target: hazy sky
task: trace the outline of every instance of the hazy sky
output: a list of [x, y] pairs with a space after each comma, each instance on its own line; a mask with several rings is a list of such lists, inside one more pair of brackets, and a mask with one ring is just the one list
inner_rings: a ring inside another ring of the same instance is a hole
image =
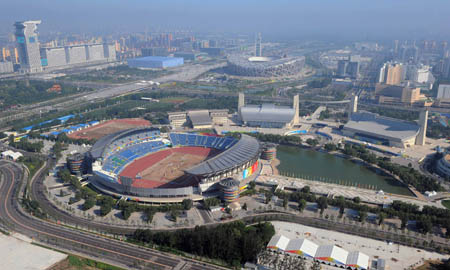
[[261, 32], [267, 36], [335, 36], [369, 38], [390, 37], [398, 35], [405, 37], [438, 37], [445, 38], [450, 36], [450, 0], [221, 0], [98, 0], [0, 0], [0, 32], [11, 31], [14, 21], [30, 19], [42, 19], [41, 31], [73, 31], [77, 32], [120, 31], [138, 31], [162, 29], [189, 29], [195, 31], [228, 32]]

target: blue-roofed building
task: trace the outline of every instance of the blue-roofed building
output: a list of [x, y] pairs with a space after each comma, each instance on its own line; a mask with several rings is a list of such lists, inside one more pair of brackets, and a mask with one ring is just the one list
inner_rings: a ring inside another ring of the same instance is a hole
[[28, 126], [21, 129], [27, 132], [33, 129], [34, 125], [30, 125], [32, 126]]
[[170, 57], [152, 56], [148, 56], [146, 57], [142, 57], [138, 58], [130, 59], [127, 60], [128, 66], [134, 68], [168, 68], [173, 67], [180, 66], [184, 64], [184, 60], [183, 58], [175, 57]]
[[59, 120], [63, 123], [72, 118], [76, 116], [72, 114], [70, 115], [68, 115], [57, 118]]

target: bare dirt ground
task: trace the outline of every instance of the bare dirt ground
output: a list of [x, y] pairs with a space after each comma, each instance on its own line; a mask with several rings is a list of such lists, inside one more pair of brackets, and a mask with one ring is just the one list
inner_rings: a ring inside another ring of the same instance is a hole
[[107, 135], [123, 130], [139, 127], [146, 126], [150, 126], [150, 122], [146, 120], [138, 118], [130, 118], [128, 119], [120, 119], [107, 121], [97, 125], [78, 131], [68, 135], [68, 137], [76, 139], [98, 139]]
[[183, 153], [178, 152], [174, 152], [169, 156], [150, 167], [141, 172], [142, 179], [147, 179], [160, 182], [167, 183], [175, 180], [180, 185], [183, 181], [179, 178], [185, 175], [184, 170], [189, 168], [201, 162], [207, 158], [207, 155], [199, 155]]

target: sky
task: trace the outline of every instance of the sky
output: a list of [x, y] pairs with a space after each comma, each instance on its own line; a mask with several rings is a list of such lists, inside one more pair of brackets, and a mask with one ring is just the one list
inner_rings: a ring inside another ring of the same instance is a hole
[[221, 0], [52, 0], [0, 0], [0, 33], [10, 32], [15, 21], [22, 20], [39, 19], [43, 21], [40, 27], [40, 31], [89, 32], [129, 32], [182, 29], [197, 32], [214, 32], [247, 33], [262, 32], [265, 36], [298, 38], [310, 36], [315, 37], [381, 38], [402, 37], [420, 38], [424, 37], [445, 38], [450, 36], [450, 0]]

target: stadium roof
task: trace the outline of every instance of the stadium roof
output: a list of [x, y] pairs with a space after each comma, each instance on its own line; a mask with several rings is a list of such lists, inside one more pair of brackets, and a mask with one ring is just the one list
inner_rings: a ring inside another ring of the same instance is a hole
[[243, 122], [278, 122], [287, 123], [291, 122], [295, 115], [295, 111], [293, 108], [285, 106], [279, 106], [272, 104], [264, 104], [260, 105], [248, 105], [241, 107], [240, 112]]
[[211, 125], [212, 124], [212, 120], [209, 114], [209, 111], [207, 110], [200, 110], [198, 111], [189, 111], [188, 114], [193, 126], [207, 125]]
[[280, 66], [284, 65], [288, 63], [292, 63], [304, 59], [304, 56], [294, 57], [249, 57], [244, 55], [236, 54], [232, 54], [227, 56], [227, 60], [231, 63], [241, 66], [251, 68], [257, 68], [262, 69], [272, 67]]
[[238, 142], [228, 149], [214, 157], [203, 162], [193, 167], [186, 170], [187, 173], [195, 175], [209, 175], [214, 174], [231, 169], [246, 163], [250, 160], [254, 159], [258, 155], [260, 150], [260, 146], [258, 141], [254, 138], [247, 135], [243, 134], [241, 138]]
[[158, 128], [148, 127], [144, 127], [142, 128], [138, 128], [128, 129], [116, 132], [116, 133], [109, 134], [103, 137], [96, 141], [96, 142], [92, 147], [90, 151], [92, 157], [95, 159], [102, 157], [104, 151], [108, 146], [110, 144], [114, 141], [122, 137], [129, 135], [133, 133], [137, 133], [145, 131], [150, 131], [159, 130]]
[[363, 112], [359, 113], [353, 113], [349, 122], [344, 125], [344, 130], [348, 130], [354, 132], [356, 132], [395, 141], [401, 141], [415, 137], [418, 133], [420, 129], [419, 125], [412, 123], [396, 119], [385, 117], [380, 116], [376, 114], [367, 112]]

